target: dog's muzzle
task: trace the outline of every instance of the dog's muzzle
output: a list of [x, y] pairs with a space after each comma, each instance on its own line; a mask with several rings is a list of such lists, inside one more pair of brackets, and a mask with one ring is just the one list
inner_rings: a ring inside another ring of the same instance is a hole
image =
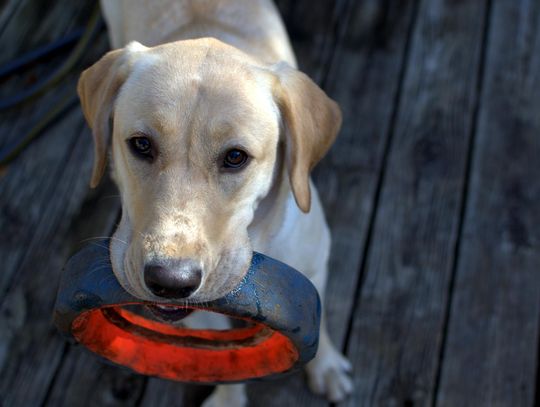
[[[273, 377], [296, 370], [314, 357], [317, 351], [320, 317], [320, 301], [316, 289], [306, 277], [287, 265], [258, 253], [253, 254], [250, 268], [239, 285], [223, 297], [203, 304], [158, 304], [141, 301], [125, 291], [114, 276], [109, 259], [109, 240], [103, 240], [84, 248], [71, 258], [65, 267], [60, 285], [54, 312], [54, 321], [60, 331], [108, 360], [140, 373], [184, 382], [219, 383], [235, 382], [266, 377]], [[193, 310], [203, 310], [222, 314], [249, 322], [245, 327], [227, 330], [197, 330], [178, 327], [151, 319], [132, 311], [133, 305], [156, 307], [171, 307], [170, 311], [187, 314]]]

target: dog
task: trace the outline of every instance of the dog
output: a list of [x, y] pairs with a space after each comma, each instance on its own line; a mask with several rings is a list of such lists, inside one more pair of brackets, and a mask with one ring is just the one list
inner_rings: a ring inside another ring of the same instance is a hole
[[[163, 304], [154, 306], [154, 312], [168, 320], [179, 318], [166, 304], [171, 301], [202, 302], [219, 298], [238, 284], [249, 267], [253, 249], [288, 264], [305, 274], [317, 288], [323, 300], [330, 247], [330, 235], [317, 191], [310, 179], [310, 172], [332, 145], [341, 125], [341, 109], [312, 80], [298, 70], [291, 46], [279, 14], [271, 0], [102, 0], [101, 4], [113, 50], [81, 74], [78, 87], [82, 110], [93, 133], [95, 157], [90, 186], [97, 186], [110, 161], [112, 177], [119, 189], [122, 205], [122, 218], [111, 239], [110, 254], [114, 275], [127, 291], [140, 299]], [[330, 343], [323, 316], [317, 355], [305, 368], [311, 390], [333, 401], [342, 401], [352, 390], [349, 361]], [[241, 406], [247, 403], [243, 384], [216, 387], [204, 406]]]

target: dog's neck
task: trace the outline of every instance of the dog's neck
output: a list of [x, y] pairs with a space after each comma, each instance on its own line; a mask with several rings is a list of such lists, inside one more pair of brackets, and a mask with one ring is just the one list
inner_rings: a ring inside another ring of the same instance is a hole
[[[121, 48], [131, 41], [138, 41], [147, 46], [153, 46], [169, 42], [207, 37], [212, 37], [240, 49], [259, 61], [270, 64], [285, 61], [296, 68], [296, 61], [285, 30], [273, 2], [264, 0], [249, 0], [249, 2], [242, 2], [231, 0], [210, 1], [176, 0], [152, 0], [152, 7], [147, 6], [148, 0], [130, 0], [123, 2], [111, 1], [103, 2], [112, 48]], [[142, 8], [145, 12], [141, 13]]]

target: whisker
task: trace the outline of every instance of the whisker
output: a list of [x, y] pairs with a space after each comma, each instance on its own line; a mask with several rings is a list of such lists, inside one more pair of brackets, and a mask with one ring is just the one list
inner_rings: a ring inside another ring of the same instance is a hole
[[101, 285], [105, 283], [107, 281], [111, 279], [115, 280], [117, 278], [113, 275], [109, 275], [111, 276], [107, 276], [100, 280], [99, 285]]
[[106, 245], [97, 243], [98, 242], [91, 242], [91, 244], [100, 248], [107, 250], [109, 252], [110, 252], [110, 248]]
[[97, 237], [93, 237], [82, 240], [81, 242], [85, 242], [93, 240], [109, 239], [117, 241], [122, 243], [126, 245], [128, 245], [128, 242], [114, 236], [95, 236]]

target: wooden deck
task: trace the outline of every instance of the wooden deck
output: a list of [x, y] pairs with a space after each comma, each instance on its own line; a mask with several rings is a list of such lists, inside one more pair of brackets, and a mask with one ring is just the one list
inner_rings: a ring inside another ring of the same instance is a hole
[[[333, 254], [326, 302], [331, 335], [354, 364], [355, 393], [343, 406], [540, 406], [539, 352], [540, 315], [540, 1], [499, 0], [451, 1], [438, 0], [279, 0], [301, 66], [343, 107], [344, 125], [336, 144], [314, 174], [333, 234]], [[51, 312], [62, 267], [67, 257], [87, 238], [109, 235], [119, 212], [118, 196], [109, 180], [93, 192], [88, 188], [93, 150], [79, 107], [72, 109], [0, 175], [0, 406], [197, 406], [211, 389], [145, 378], [102, 363], [81, 348], [67, 345], [51, 325]], [[0, 4], [0, 65], [21, 53], [59, 37], [84, 24], [93, 1], [3, 0]], [[300, 374], [285, 380], [248, 386], [251, 406], [321, 406], [329, 404], [309, 393]], [[12, 143], [66, 91], [74, 88], [77, 75], [73, 75], [56, 90], [37, 102], [0, 115], [0, 149]], [[30, 74], [1, 83], [0, 96], [9, 95], [49, 71], [62, 60], [55, 56], [48, 65], [32, 67]], [[107, 49], [103, 34], [85, 59], [88, 65]]]

